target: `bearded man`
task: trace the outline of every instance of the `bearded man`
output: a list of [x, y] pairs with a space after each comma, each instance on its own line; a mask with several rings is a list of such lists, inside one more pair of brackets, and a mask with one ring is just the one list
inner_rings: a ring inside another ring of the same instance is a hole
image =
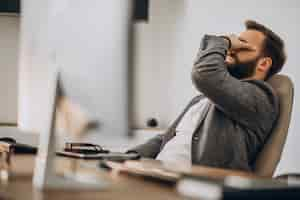
[[281, 38], [267, 27], [254, 21], [246, 21], [246, 30], [238, 36], [232, 34], [226, 36], [204, 35], [192, 71], [192, 80], [200, 95], [193, 98], [180, 115], [164, 134], [159, 135], [132, 149], [128, 152], [138, 152], [142, 157], [155, 158], [159, 160], [183, 164], [196, 164], [224, 168], [237, 169], [249, 171], [253, 170], [255, 160], [257, 155], [263, 146], [278, 116], [279, 106], [276, 94], [266, 80], [281, 70], [286, 60], [284, 48], [284, 43]]

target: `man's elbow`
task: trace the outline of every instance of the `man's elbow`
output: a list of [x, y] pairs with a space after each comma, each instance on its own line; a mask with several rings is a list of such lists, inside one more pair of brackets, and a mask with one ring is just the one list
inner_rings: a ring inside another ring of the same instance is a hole
[[207, 79], [206, 73], [205, 73], [201, 70], [197, 69], [197, 68], [195, 65], [191, 73], [191, 78], [193, 83], [200, 92], [204, 89], [203, 87], [207, 81], [206, 79]]
[[193, 83], [197, 89], [198, 90], [202, 93], [207, 95], [212, 94], [216, 91], [219, 91], [226, 83], [228, 79], [227, 76], [229, 74], [222, 69], [217, 67], [210, 64], [200, 64], [198, 63], [193, 69], [191, 74], [191, 78]]

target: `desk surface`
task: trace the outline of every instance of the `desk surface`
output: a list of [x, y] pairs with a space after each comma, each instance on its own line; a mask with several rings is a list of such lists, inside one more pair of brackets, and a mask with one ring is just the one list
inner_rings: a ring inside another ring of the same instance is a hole
[[[176, 191], [174, 185], [163, 184], [163, 183], [146, 180], [140, 177], [137, 177], [124, 174], [117, 174], [101, 170], [95, 168], [93, 172], [95, 175], [111, 181], [111, 186], [100, 191], [71, 191], [55, 190], [39, 191], [32, 187], [32, 174], [34, 163], [34, 156], [13, 156], [12, 161], [12, 169], [13, 175], [6, 185], [0, 185], [0, 199], [23, 199], [21, 200], [32, 199], [36, 200], [43, 199], [68, 199], [72, 200], [83, 199], [106, 199], [111, 200], [120, 199], [124, 200], [141, 199], [153, 199], [157, 200], [162, 199], [164, 200], [169, 199], [184, 199]], [[256, 177], [252, 174], [229, 170], [225, 170], [203, 167], [194, 168], [187, 171], [191, 170], [195, 173], [213, 177], [221, 177], [227, 175], [235, 175]]]

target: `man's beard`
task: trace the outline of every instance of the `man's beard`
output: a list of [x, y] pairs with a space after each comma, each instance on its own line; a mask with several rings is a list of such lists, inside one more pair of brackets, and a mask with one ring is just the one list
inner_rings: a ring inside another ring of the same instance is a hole
[[228, 66], [227, 68], [229, 73], [234, 77], [238, 79], [243, 79], [251, 77], [254, 74], [257, 63], [259, 59], [259, 57], [252, 60], [244, 62], [242, 62], [235, 58], [236, 62], [235, 64], [228, 64]]

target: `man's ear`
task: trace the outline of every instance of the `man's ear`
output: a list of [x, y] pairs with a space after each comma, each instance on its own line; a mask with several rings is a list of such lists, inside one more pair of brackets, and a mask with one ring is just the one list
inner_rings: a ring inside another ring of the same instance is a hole
[[260, 59], [259, 60], [257, 68], [258, 71], [261, 72], [267, 73], [271, 67], [272, 65], [272, 59], [269, 57], [264, 57]]

